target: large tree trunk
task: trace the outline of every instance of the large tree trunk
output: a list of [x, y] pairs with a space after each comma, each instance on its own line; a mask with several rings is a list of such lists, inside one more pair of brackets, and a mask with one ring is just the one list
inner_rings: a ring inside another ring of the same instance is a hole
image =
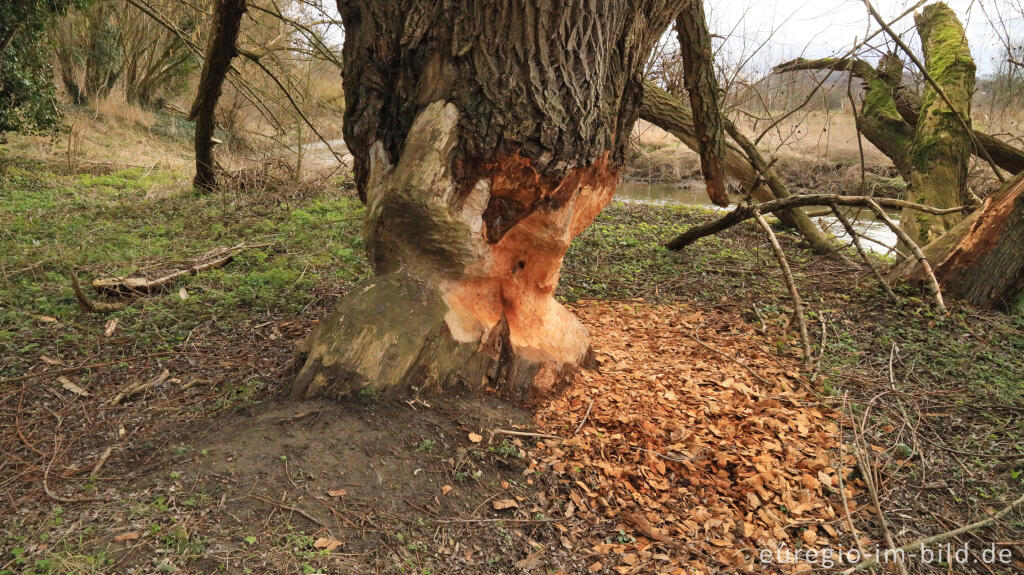
[[679, 10], [681, 2], [615, 0], [594, 6], [586, 1], [524, 0], [502, 3], [461, 0], [433, 2], [364, 0], [338, 3], [346, 31], [344, 48], [345, 140], [353, 154], [357, 186], [368, 207], [363, 236], [376, 277], [342, 300], [336, 312], [320, 323], [301, 348], [292, 397], [341, 397], [371, 387], [375, 394], [398, 395], [414, 387], [439, 387], [458, 383], [472, 387], [493, 387], [512, 399], [531, 402], [554, 390], [591, 356], [585, 327], [553, 298], [561, 263], [570, 242], [613, 196], [621, 159], [642, 95], [641, 71], [648, 53]]
[[246, 0], [219, 0], [216, 13], [216, 17], [201, 75], [196, 97], [188, 117], [196, 122], [194, 145], [196, 164], [196, 172], [193, 183], [196, 188], [209, 191], [216, 187], [216, 178], [213, 155], [216, 105], [221, 93], [226, 75], [230, 69], [231, 61], [237, 54], [236, 42], [240, 29], [241, 18], [246, 10]]
[[[970, 202], [966, 179], [972, 147], [970, 131], [970, 107], [975, 81], [975, 67], [962, 26], [952, 11], [943, 2], [927, 5], [914, 19], [920, 37], [928, 74], [945, 94], [946, 99], [927, 83], [913, 142], [910, 149], [911, 177], [908, 183], [908, 200], [939, 208], [950, 208]], [[963, 219], [963, 214], [937, 216], [904, 210], [900, 226], [918, 243], [925, 244], [943, 235]]]
[[[829, 58], [816, 60], [797, 59], [774, 67], [777, 72], [813, 69], [847, 70], [864, 81], [864, 101], [856, 119], [860, 132], [891, 160], [908, 184], [907, 200], [939, 208], [951, 208], [971, 202], [966, 182], [970, 154], [995, 149], [1008, 166], [1015, 167], [1017, 158], [1011, 146], [995, 144], [996, 138], [979, 138], [977, 148], [970, 129], [970, 105], [975, 79], [975, 68], [963, 29], [953, 12], [941, 2], [926, 6], [920, 14], [915, 15], [915, 21], [922, 43], [928, 73], [945, 95], [945, 99], [929, 83], [922, 103], [913, 105], [906, 89], [900, 85], [902, 68], [897, 57], [889, 55], [883, 57], [877, 70], [862, 60]], [[925, 244], [939, 237], [963, 219], [960, 213], [942, 216], [904, 210], [900, 225], [915, 242]]]
[[[950, 231], [923, 249], [944, 292], [979, 306], [1024, 312], [1024, 173], [989, 198], [983, 205]], [[916, 260], [907, 260], [894, 270], [894, 275], [913, 280], [925, 280], [925, 272]]]

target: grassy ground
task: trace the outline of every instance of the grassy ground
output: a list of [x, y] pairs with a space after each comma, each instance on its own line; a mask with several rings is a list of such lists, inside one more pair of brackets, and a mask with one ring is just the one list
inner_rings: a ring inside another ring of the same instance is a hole
[[[529, 417], [494, 400], [425, 398], [435, 409], [387, 404], [363, 396], [347, 407], [278, 403], [292, 348], [337, 299], [368, 274], [359, 234], [362, 208], [343, 176], [295, 188], [230, 189], [207, 197], [188, 190], [183, 147], [173, 134], [145, 136], [165, 157], [141, 168], [103, 157], [69, 166], [59, 144], [30, 155], [26, 141], [12, 141], [0, 159], [0, 464], [0, 573], [227, 572], [512, 572], [535, 543], [559, 548], [559, 532], [545, 522], [429, 523], [432, 514], [473, 515], [499, 483], [519, 497], [536, 501], [536, 488], [522, 481], [524, 442], [477, 448], [465, 440], [466, 433], [499, 425], [526, 424]], [[907, 285], [897, 289], [901, 301], [890, 304], [869, 274], [810, 254], [785, 232], [781, 236], [809, 312], [821, 401], [848, 415], [843, 424], [847, 444], [876, 482], [888, 529], [901, 543], [967, 523], [1000, 508], [1024, 490], [1024, 321], [952, 303], [949, 317], [934, 315], [922, 290]], [[559, 296], [565, 300], [627, 299], [737, 311], [785, 356], [798, 353], [789, 320], [791, 306], [769, 246], [754, 226], [741, 226], [672, 254], [659, 246], [673, 234], [715, 215], [687, 207], [612, 204], [574, 244], [566, 260]], [[170, 289], [106, 315], [80, 311], [71, 289], [72, 272], [84, 280], [195, 257], [216, 246], [253, 245], [224, 267], [184, 278]], [[319, 518], [360, 534], [359, 542], [333, 555], [314, 545], [319, 529], [280, 500], [283, 492], [323, 493], [347, 489], [357, 502], [307, 495]], [[1024, 519], [1018, 510], [998, 525], [961, 541], [1008, 541], [1016, 560], [1024, 562]], [[128, 384], [154, 379], [166, 368], [170, 379], [117, 406], [110, 399]], [[870, 504], [853, 518], [870, 540], [881, 541], [883, 528]], [[461, 502], [422, 503], [419, 495], [444, 483], [464, 492]], [[69, 370], [65, 378], [91, 396], [79, 396], [54, 377], [33, 374], [88, 365], [96, 368]], [[329, 482], [327, 472], [351, 468], [352, 480]], [[563, 549], [566, 564], [584, 569], [590, 562]], [[446, 561], [455, 552], [465, 559], [455, 568]], [[417, 421], [395, 430], [395, 420]]]

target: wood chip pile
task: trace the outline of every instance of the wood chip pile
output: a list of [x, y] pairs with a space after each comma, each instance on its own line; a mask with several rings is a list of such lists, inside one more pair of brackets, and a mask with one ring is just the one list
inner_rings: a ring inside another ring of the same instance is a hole
[[[699, 311], [684, 306], [662, 307], [625, 302], [581, 304], [574, 310], [589, 327], [600, 369], [582, 373], [564, 395], [536, 416], [541, 429], [571, 439], [544, 442], [534, 451], [530, 471], [556, 474], [558, 490], [571, 501], [564, 506], [565, 518], [575, 517], [590, 528], [565, 529], [563, 545], [584, 545], [592, 554], [591, 572], [644, 573], [709, 573], [725, 571], [787, 572], [811, 569], [810, 564], [766, 565], [759, 561], [760, 549], [838, 548], [845, 524], [835, 466], [839, 433], [835, 413], [817, 404], [795, 359], [781, 357], [738, 316], [722, 312]], [[852, 486], [844, 485], [852, 509]]]

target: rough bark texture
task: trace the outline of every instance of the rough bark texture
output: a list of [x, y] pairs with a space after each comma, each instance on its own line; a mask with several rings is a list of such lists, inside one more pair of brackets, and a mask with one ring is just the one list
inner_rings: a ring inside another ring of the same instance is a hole
[[[698, 139], [694, 129], [693, 113], [687, 103], [676, 98], [653, 83], [647, 82], [644, 87], [644, 95], [640, 110], [641, 118], [669, 132], [692, 150], [698, 151]], [[764, 164], [765, 174], [761, 175], [744, 151], [727, 141], [723, 143], [725, 173], [737, 180], [745, 193], [762, 203], [781, 197], [789, 197], [789, 192], [771, 168]], [[786, 226], [798, 229], [817, 253], [836, 253], [836, 247], [814, 223], [801, 210], [785, 210], [776, 214]]]
[[679, 11], [681, 2], [620, 0], [595, 4], [583, 1], [523, 0], [498, 3], [473, 0], [440, 0], [432, 2], [362, 0], [338, 3], [346, 31], [344, 50], [345, 140], [353, 155], [357, 187], [368, 208], [363, 234], [376, 277], [343, 299], [335, 313], [321, 322], [302, 347], [291, 397], [342, 397], [369, 387], [383, 395], [398, 395], [410, 389], [457, 384], [492, 387], [512, 398], [530, 403], [555, 390], [590, 356], [587, 329], [552, 297], [569, 243], [611, 199], [628, 134], [636, 120], [642, 91], [641, 70], [652, 45]]
[[684, 72], [684, 82], [692, 109], [699, 112], [693, 115], [693, 130], [697, 140], [702, 172], [710, 199], [717, 205], [724, 207], [730, 205], [726, 190], [723, 160], [725, 152], [722, 118], [718, 102], [718, 86], [715, 74], [711, 49], [711, 36], [707, 26], [703, 8], [703, 0], [691, 0], [687, 8], [677, 17], [677, 31]]
[[[970, 105], [975, 83], [975, 67], [962, 26], [948, 6], [941, 2], [928, 5], [914, 19], [921, 39], [927, 72], [950, 100], [952, 108], [928, 83], [910, 151], [911, 173], [908, 189], [908, 200], [942, 208], [957, 206], [969, 202], [966, 180], [972, 145], [969, 130], [965, 129], [958, 115], [970, 127]], [[962, 220], [963, 215], [937, 216], [904, 211], [900, 226], [918, 243], [925, 244], [941, 236]]]
[[231, 61], [237, 53], [236, 43], [239, 32], [241, 18], [246, 9], [246, 0], [219, 0], [217, 7], [214, 28], [207, 51], [197, 91], [197, 95], [188, 117], [196, 122], [194, 145], [196, 161], [196, 173], [192, 184], [197, 188], [210, 191], [216, 187], [216, 179], [213, 156], [216, 105], [221, 93], [225, 77], [230, 67]]
[[[935, 275], [945, 293], [979, 306], [1002, 309], [1024, 313], [1024, 219], [1024, 173], [987, 199], [981, 209], [974, 212], [950, 231], [923, 249], [925, 256], [933, 265]], [[892, 274], [912, 280], [923, 280], [923, 270], [916, 261], [905, 261]]]

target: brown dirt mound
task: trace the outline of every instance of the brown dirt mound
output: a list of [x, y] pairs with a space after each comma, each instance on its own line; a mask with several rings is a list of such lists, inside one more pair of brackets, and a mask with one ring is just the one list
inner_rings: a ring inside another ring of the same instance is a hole
[[594, 537], [596, 529], [584, 534], [595, 557], [592, 573], [610, 567], [617, 573], [678, 572], [759, 569], [757, 549], [836, 546], [842, 515], [829, 499], [839, 488], [834, 462], [839, 433], [832, 410], [816, 405], [795, 360], [778, 357], [738, 315], [700, 311], [684, 306], [661, 307], [630, 303], [591, 303], [575, 309], [591, 330], [594, 349], [601, 364], [600, 371], [584, 373], [564, 395], [536, 416], [542, 429], [573, 437], [541, 447], [531, 470], [554, 472], [572, 500], [563, 515], [615, 526], [608, 531], [624, 535], [610, 538]]

